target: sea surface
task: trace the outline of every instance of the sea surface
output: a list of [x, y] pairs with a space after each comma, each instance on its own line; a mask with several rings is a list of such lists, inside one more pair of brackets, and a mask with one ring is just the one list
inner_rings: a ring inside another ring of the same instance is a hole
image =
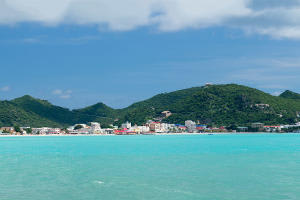
[[250, 134], [248, 135], [159, 136], [118, 136], [22, 137], [0, 137], [0, 200], [157, 200], [300, 200], [300, 134]]

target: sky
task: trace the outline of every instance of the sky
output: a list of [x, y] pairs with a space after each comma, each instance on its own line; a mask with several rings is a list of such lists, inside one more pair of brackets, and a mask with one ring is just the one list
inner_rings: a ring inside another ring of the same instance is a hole
[[49, 100], [53, 104], [69, 108], [80, 108], [100, 102], [104, 103], [114, 108], [123, 108], [135, 102], [149, 98], [157, 94], [212, 83], [218, 84], [235, 83], [257, 88], [274, 95], [278, 95], [287, 89], [300, 93], [300, 0], [229, 0], [225, 1], [215, 0], [43, 0], [0, 0], [0, 99], [11, 99], [28, 94], [38, 98]]

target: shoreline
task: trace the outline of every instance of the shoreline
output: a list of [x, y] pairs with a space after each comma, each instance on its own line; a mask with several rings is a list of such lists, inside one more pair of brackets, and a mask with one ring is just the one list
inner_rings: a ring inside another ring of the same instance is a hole
[[0, 139], [2, 137], [73, 137], [71, 136], [78, 137], [82, 137], [86, 136], [90, 137], [109, 136], [180, 136], [178, 135], [185, 136], [183, 135], [190, 136], [198, 136], [203, 135], [201, 136], [208, 135], [242, 135], [257, 134], [255, 135], [261, 134], [259, 135], [266, 134], [300, 134], [300, 133], [283, 133], [263, 132], [235, 132], [237, 133], [231, 132], [222, 132], [218, 133], [164, 133], [146, 134], [126, 135], [105, 134], [81, 134], [67, 134], [47, 135], [0, 135]]

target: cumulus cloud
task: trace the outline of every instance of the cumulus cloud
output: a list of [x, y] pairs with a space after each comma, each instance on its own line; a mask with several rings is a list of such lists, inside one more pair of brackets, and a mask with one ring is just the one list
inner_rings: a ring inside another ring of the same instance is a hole
[[278, 96], [283, 92], [280, 91], [276, 91], [271, 94], [274, 96]]
[[153, 26], [162, 31], [178, 31], [184, 29], [191, 28], [195, 29], [216, 26], [222, 26], [240, 28], [250, 33], [256, 33], [269, 35], [275, 38], [289, 38], [300, 39], [300, 0], [228, 0], [224, 1], [216, 0], [43, 0], [0, 0], [0, 24], [7, 25], [26, 22], [35, 22], [50, 26], [61, 25], [59, 24], [97, 25], [101, 28], [106, 28], [110, 30], [127, 31], [135, 29], [142, 26]]
[[67, 90], [55, 89], [57, 90], [53, 90], [52, 93], [53, 95], [57, 96], [62, 99], [68, 99], [72, 97], [72, 92], [71, 90]]
[[11, 91], [9, 90], [12, 89], [8, 86], [4, 86], [0, 88], [0, 91], [5, 92]]

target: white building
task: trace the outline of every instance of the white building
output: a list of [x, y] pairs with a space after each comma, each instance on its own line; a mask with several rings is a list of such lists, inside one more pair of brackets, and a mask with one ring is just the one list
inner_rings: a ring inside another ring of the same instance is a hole
[[138, 126], [139, 130], [140, 128], [140, 133], [146, 133], [150, 132], [150, 130], [149, 126]]
[[48, 135], [49, 134], [59, 134], [61, 133], [61, 129], [59, 128], [55, 128], [44, 127], [40, 128], [32, 128], [32, 134]]
[[48, 134], [60, 134], [61, 133], [61, 129], [59, 128], [50, 128], [47, 133]]
[[127, 122], [122, 124], [121, 127], [122, 128], [130, 129], [132, 127], [131, 123], [127, 121]]
[[194, 121], [188, 120], [186, 122], [185, 120], [185, 125], [187, 128], [188, 132], [193, 133], [197, 132], [196, 125], [196, 123]]
[[37, 134], [44, 135], [48, 134], [48, 131], [52, 128], [47, 127], [44, 127], [40, 128], [33, 128], [32, 130], [32, 134]]
[[103, 133], [106, 134], [114, 134], [114, 129], [108, 128], [104, 129], [103, 128]]
[[91, 130], [92, 134], [100, 134], [104, 132], [102, 131], [100, 123], [95, 122], [91, 122]]
[[140, 126], [134, 125], [136, 126], [133, 126], [128, 130], [134, 132], [138, 134], [146, 133], [150, 132], [150, 128], [147, 126]]

